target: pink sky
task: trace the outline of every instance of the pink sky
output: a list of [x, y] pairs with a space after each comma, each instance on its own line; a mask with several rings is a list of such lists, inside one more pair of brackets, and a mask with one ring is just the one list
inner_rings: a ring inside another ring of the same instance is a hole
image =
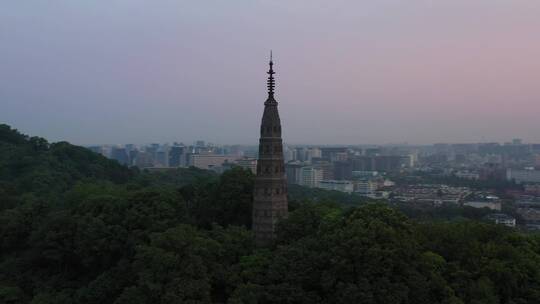
[[130, 1], [126, 0], [81, 2], [68, 0], [50, 2], [34, 1], [5, 1], [0, 7], [0, 120], [26, 132], [56, 140], [68, 140], [78, 144], [181, 141], [188, 142], [200, 138], [219, 143], [256, 143], [265, 94], [265, 74], [269, 49], [274, 49], [278, 99], [287, 143], [410, 143], [507, 141], [515, 137], [540, 143], [540, 59], [540, 1], [532, 0], [410, 0], [334, 1], [311, 0], [267, 1]]

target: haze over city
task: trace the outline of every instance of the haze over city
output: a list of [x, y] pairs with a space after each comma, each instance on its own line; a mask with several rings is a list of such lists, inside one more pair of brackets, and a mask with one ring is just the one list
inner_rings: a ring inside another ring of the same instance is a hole
[[535, 60], [540, 52], [540, 2], [531, 0], [371, 1], [120, 1], [5, 1], [0, 12], [0, 120], [26, 133], [46, 137], [52, 141], [65, 140], [78, 144], [137, 143], [205, 140], [218, 143], [256, 144], [259, 133], [257, 128], [266, 94], [266, 72], [269, 50], [273, 48], [277, 83], [276, 96], [279, 103], [285, 142], [308, 144], [362, 144], [508, 141], [516, 136], [530, 142], [540, 142], [538, 130], [540, 61]]

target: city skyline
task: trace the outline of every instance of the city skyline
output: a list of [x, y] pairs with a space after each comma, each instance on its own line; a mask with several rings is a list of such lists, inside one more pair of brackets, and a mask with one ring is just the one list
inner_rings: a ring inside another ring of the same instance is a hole
[[194, 141], [200, 138], [216, 143], [256, 144], [258, 134], [250, 128], [260, 120], [258, 105], [265, 99], [262, 94], [265, 62], [269, 49], [273, 48], [280, 75], [279, 96], [283, 110], [284, 142], [292, 144], [384, 144], [393, 143], [428, 144], [440, 142], [504, 142], [518, 137], [527, 142], [540, 142], [537, 118], [539, 94], [535, 80], [540, 77], [540, 65], [532, 59], [540, 50], [537, 31], [540, 3], [529, 1], [454, 1], [448, 2], [387, 0], [357, 3], [348, 1], [323, 2], [319, 1], [205, 3], [189, 1], [156, 4], [144, 1], [127, 1], [80, 3], [64, 1], [48, 4], [36, 1], [4, 3], [0, 15], [0, 88], [1, 120], [24, 132], [44, 137], [53, 141], [66, 140], [80, 145], [127, 143]]

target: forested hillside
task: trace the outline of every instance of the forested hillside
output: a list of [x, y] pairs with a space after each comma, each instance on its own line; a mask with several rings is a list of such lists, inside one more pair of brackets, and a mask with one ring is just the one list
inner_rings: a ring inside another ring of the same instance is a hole
[[59, 195], [72, 187], [76, 183], [83, 180], [108, 181], [115, 183], [126, 183], [132, 176], [132, 172], [116, 162], [109, 160], [82, 147], [75, 146], [65, 142], [49, 144], [45, 139], [37, 137], [30, 137], [23, 135], [6, 125], [0, 125], [0, 195], [2, 199], [0, 209], [17, 206], [26, 196], [50, 200], [57, 200]]
[[148, 173], [128, 169], [83, 148], [64, 143], [49, 144], [43, 139], [26, 137], [6, 126], [0, 126], [0, 303], [30, 303], [34, 304], [71, 303], [371, 303], [537, 303], [540, 298], [540, 238], [535, 235], [524, 235], [505, 227], [471, 221], [451, 222], [417, 222], [384, 205], [359, 202], [341, 202], [338, 194], [318, 193], [316, 201], [309, 200], [309, 192], [293, 188], [290, 217], [280, 223], [275, 244], [267, 248], [255, 248], [250, 230], [252, 189], [254, 177], [250, 171], [236, 168], [217, 176], [209, 172], [192, 168], [162, 173]]

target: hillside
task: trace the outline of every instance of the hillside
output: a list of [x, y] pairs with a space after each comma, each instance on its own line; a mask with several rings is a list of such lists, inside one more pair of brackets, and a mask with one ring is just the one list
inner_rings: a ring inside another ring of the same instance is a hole
[[43, 139], [27, 137], [6, 126], [2, 126], [0, 152], [2, 185], [0, 219], [0, 303], [21, 304], [113, 304], [238, 303], [427, 303], [453, 304], [476, 303], [537, 303], [540, 296], [540, 236], [524, 235], [506, 227], [471, 221], [449, 222], [417, 222], [382, 204], [357, 204], [356, 198], [304, 189], [293, 189], [289, 218], [280, 222], [275, 243], [266, 248], [256, 248], [250, 228], [254, 176], [251, 171], [236, 167], [219, 176], [192, 168], [156, 174], [130, 170], [82, 148], [65, 143], [49, 144]]
[[109, 181], [115, 183], [126, 183], [133, 175], [129, 169], [88, 150], [82, 147], [72, 145], [66, 142], [48, 143], [45, 139], [37, 137], [30, 137], [22, 134], [6, 125], [0, 125], [0, 194], [3, 199], [1, 209], [11, 206], [23, 195], [31, 195], [52, 199], [57, 195], [66, 191], [79, 181], [91, 179]]

